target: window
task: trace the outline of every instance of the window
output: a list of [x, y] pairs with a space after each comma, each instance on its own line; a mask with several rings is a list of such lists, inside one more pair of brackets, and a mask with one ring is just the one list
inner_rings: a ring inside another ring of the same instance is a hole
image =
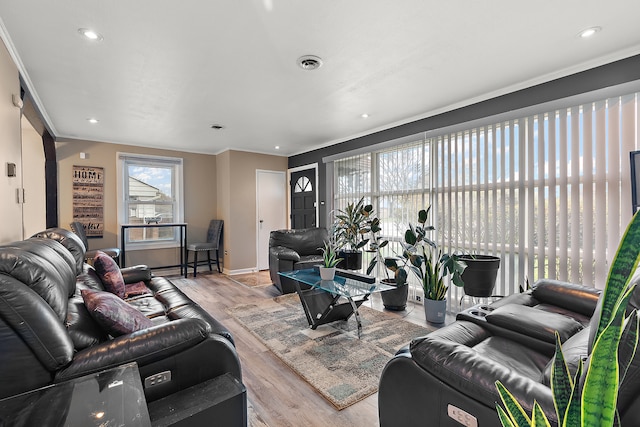
[[[505, 295], [517, 292], [527, 279], [531, 283], [543, 277], [604, 287], [610, 262], [614, 255], [621, 235], [631, 216], [629, 152], [639, 148], [640, 122], [639, 95], [635, 93], [580, 102], [576, 105], [539, 108], [520, 117], [512, 113], [510, 118], [458, 126], [454, 129], [413, 136], [413, 143], [404, 138], [401, 145], [384, 144], [384, 148], [333, 161], [334, 203], [337, 208], [362, 196], [371, 201], [381, 220], [383, 236], [396, 243], [396, 252], [409, 220], [413, 222], [419, 209], [432, 205], [430, 221], [437, 228], [433, 238], [448, 252], [460, 251], [500, 256], [501, 265], [495, 294]], [[458, 288], [450, 287], [448, 301], [458, 301], [462, 294]]]
[[[174, 223], [183, 221], [182, 159], [134, 154], [118, 153], [118, 204], [118, 224], [145, 224]], [[127, 231], [127, 245], [137, 249], [148, 248], [170, 247], [178, 244], [177, 230], [171, 226], [162, 228], [132, 228]]]

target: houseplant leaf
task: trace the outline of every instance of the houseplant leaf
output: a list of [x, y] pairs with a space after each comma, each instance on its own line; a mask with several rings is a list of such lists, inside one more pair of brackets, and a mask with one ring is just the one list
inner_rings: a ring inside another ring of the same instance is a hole
[[622, 333], [622, 324], [628, 302], [635, 287], [631, 287], [619, 301], [615, 308], [614, 318], [597, 338], [592, 350], [582, 395], [582, 421], [584, 425], [602, 425], [606, 426], [613, 425], [615, 416], [619, 380], [618, 353], [618, 347]]
[[521, 427], [530, 426], [532, 421], [519, 403], [515, 398], [504, 386], [500, 381], [496, 381], [496, 386], [505, 410], [514, 426]]
[[609, 272], [603, 298], [601, 315], [596, 336], [599, 336], [607, 326], [620, 296], [624, 293], [630, 275], [635, 271], [638, 264], [638, 248], [640, 248], [640, 216], [636, 213], [629, 224], [623, 236], [620, 244]]

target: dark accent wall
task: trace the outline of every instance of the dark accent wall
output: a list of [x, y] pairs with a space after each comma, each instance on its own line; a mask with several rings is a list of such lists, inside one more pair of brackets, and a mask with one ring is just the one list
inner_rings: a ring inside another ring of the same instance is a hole
[[58, 213], [57, 160], [55, 143], [53, 138], [49, 132], [46, 129], [42, 137], [45, 156], [45, 171], [46, 207], [46, 228], [58, 227]]
[[322, 158], [426, 131], [432, 130], [511, 111], [608, 87], [633, 81], [640, 79], [640, 54], [628, 58], [504, 95], [447, 112], [370, 134], [337, 144], [297, 155], [289, 158], [288, 167], [292, 168], [318, 162], [319, 181], [317, 187], [319, 192], [320, 208], [319, 226], [326, 226], [326, 216], [325, 204], [327, 195], [326, 182], [326, 168]]

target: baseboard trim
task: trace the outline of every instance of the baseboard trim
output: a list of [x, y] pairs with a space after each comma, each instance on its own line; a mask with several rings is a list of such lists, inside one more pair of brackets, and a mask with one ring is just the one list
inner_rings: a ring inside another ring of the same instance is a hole
[[250, 268], [233, 270], [229, 270], [225, 268], [224, 267], [223, 272], [223, 273], [230, 276], [243, 274], [254, 273], [260, 271], [256, 268]]

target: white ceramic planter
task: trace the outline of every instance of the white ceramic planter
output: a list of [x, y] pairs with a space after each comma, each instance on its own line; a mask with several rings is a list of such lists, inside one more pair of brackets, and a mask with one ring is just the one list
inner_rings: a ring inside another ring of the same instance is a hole
[[333, 280], [335, 276], [336, 267], [326, 267], [320, 266], [319, 269], [320, 276], [322, 280]]

